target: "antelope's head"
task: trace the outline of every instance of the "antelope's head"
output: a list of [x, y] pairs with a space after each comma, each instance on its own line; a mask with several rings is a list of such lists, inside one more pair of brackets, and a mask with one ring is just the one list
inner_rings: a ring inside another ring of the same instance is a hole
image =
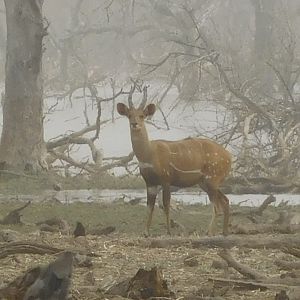
[[132, 101], [132, 96], [135, 89], [134, 85], [129, 92], [128, 101], [128, 106], [122, 103], [118, 103], [117, 106], [117, 110], [119, 114], [127, 117], [129, 121], [130, 126], [130, 130], [133, 132], [137, 132], [145, 129], [145, 125], [144, 123], [146, 117], [151, 116], [155, 113], [156, 108], [154, 104], [148, 104], [146, 107], [147, 97], [147, 89], [146, 85], [143, 89], [143, 98], [141, 103], [138, 108], [135, 108]]

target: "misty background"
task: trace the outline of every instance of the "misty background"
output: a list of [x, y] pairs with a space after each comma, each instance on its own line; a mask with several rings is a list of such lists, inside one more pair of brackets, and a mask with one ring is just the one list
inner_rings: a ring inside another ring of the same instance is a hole
[[[122, 89], [129, 90], [132, 78], [142, 80], [149, 85], [149, 101], [157, 104], [158, 110], [147, 126], [151, 139], [160, 138], [174, 140], [190, 136], [203, 136], [217, 140], [233, 153], [234, 161], [232, 176], [247, 178], [263, 178], [298, 187], [299, 177], [299, 144], [300, 113], [299, 96], [300, 90], [299, 79], [300, 71], [299, 48], [300, 3], [296, 0], [210, 0], [180, 1], [112, 0], [106, 1], [82, 0], [44, 1], [43, 11], [49, 34], [44, 38], [43, 71], [44, 87], [45, 141], [51, 141], [94, 124], [99, 113], [96, 100], [112, 97]], [[127, 119], [118, 116], [115, 107], [117, 102], [127, 102], [127, 95], [122, 95], [111, 101], [102, 101], [100, 118], [101, 124], [99, 137], [94, 144], [102, 153], [101, 165], [105, 166], [132, 152]], [[81, 163], [92, 164], [93, 158], [89, 146], [75, 144], [65, 149], [68, 156]], [[1, 17], [0, 36], [0, 80], [4, 83], [6, 26], [4, 5], [1, 1], [0, 8]], [[129, 161], [117, 168], [113, 166], [106, 169], [114, 175], [136, 170], [136, 161]], [[76, 173], [79, 169], [68, 161], [56, 160], [55, 165]], [[141, 96], [134, 94], [134, 102], [139, 103]], [[88, 132], [87, 137], [95, 133]]]

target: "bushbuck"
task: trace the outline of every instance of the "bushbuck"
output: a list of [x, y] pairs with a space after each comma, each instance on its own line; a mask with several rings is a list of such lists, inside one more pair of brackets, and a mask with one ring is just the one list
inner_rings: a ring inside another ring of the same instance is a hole
[[208, 235], [213, 235], [215, 219], [216, 215], [223, 212], [224, 216], [223, 231], [224, 236], [228, 234], [229, 214], [229, 200], [219, 189], [220, 184], [224, 181], [230, 170], [231, 166], [231, 157], [230, 153], [217, 143], [208, 139], [200, 138], [188, 138], [176, 141], [156, 140], [149, 140], [145, 124], [145, 119], [155, 113], [156, 107], [153, 103], [146, 106], [147, 98], [147, 87], [143, 87], [143, 98], [141, 103], [138, 108], [134, 107], [132, 97], [135, 87], [134, 85], [129, 92], [128, 101], [129, 106], [122, 103], [117, 103], [117, 110], [119, 114], [128, 118], [130, 126], [131, 139], [133, 150], [139, 162], [140, 173], [146, 183], [147, 193], [148, 219], [146, 225], [146, 234], [149, 235], [149, 231], [156, 199], [160, 186], [162, 187], [164, 211], [166, 216], [167, 233], [170, 234], [170, 187], [175, 186], [181, 188], [198, 185], [207, 193], [209, 198], [213, 205], [212, 218], [208, 230]]

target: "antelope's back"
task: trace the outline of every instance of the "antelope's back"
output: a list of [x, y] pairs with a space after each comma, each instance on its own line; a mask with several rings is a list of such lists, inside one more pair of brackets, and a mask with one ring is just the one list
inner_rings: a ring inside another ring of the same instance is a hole
[[[158, 151], [160, 164], [165, 166], [170, 165], [170, 172], [176, 173], [177, 177], [179, 176], [183, 179], [188, 177], [192, 180], [197, 180], [196, 176], [197, 170], [203, 174], [213, 183], [217, 185], [224, 181], [224, 180], [230, 171], [231, 167], [231, 156], [229, 152], [220, 145], [213, 141], [212, 140], [196, 138], [189, 138], [178, 141], [168, 141], [158, 140], [153, 142]], [[193, 171], [195, 175], [193, 177]]]

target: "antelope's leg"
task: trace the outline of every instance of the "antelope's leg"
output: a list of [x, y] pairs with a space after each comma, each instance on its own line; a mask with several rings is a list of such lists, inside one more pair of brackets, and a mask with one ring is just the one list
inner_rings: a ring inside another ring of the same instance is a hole
[[208, 228], [207, 234], [210, 236], [213, 236], [215, 233], [215, 228], [216, 214], [217, 216], [216, 212], [216, 209], [214, 205], [213, 204], [212, 202], [212, 217], [209, 225]]
[[170, 228], [170, 215], [169, 217], [170, 209], [170, 196], [171, 198], [170, 189], [170, 185], [164, 185], [163, 188], [163, 204], [164, 210], [166, 217], [167, 234], [171, 235]]
[[213, 207], [212, 213], [212, 217], [210, 223], [208, 227], [208, 235], [210, 236], [214, 235], [214, 231], [216, 219], [216, 217], [219, 211], [220, 205], [223, 209], [223, 207], [220, 202], [221, 198], [219, 196], [219, 191], [214, 185], [204, 178], [202, 178], [200, 185], [200, 186], [208, 195], [210, 201]]
[[208, 235], [211, 236], [215, 235], [215, 229], [216, 217], [218, 213], [218, 207], [217, 200], [218, 195], [217, 197], [218, 192], [215, 188], [211, 187], [210, 187], [207, 192], [212, 205], [212, 215], [210, 223], [208, 229]]
[[219, 189], [218, 191], [218, 195], [220, 199], [222, 208], [224, 214], [223, 229], [223, 235], [228, 235], [229, 233], [229, 216], [230, 212], [229, 205], [229, 200], [225, 194], [223, 194]]
[[158, 192], [158, 187], [156, 186], [147, 186], [147, 198], [148, 216], [146, 226], [146, 234], [149, 235], [149, 230], [151, 225], [154, 208], [156, 199]]

